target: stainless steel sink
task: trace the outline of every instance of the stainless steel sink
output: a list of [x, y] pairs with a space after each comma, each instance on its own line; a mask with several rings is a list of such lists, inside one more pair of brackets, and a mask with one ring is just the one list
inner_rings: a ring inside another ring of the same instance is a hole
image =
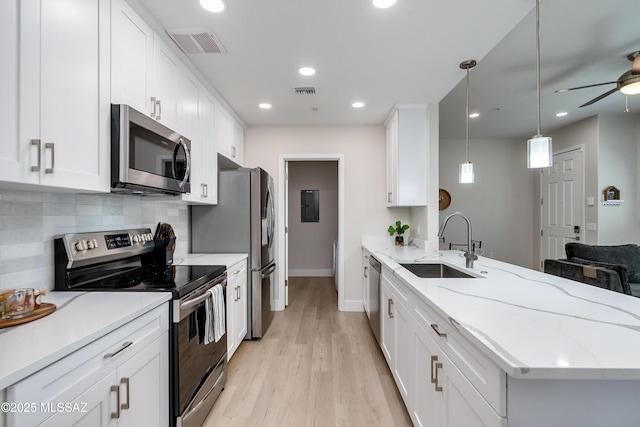
[[476, 278], [476, 277], [441, 263], [409, 263], [405, 264], [399, 264], [415, 275], [421, 278]]

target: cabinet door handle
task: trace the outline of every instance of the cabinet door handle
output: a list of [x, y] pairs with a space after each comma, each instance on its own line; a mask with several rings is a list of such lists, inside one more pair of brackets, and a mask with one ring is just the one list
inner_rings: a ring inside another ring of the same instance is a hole
[[234, 146], [231, 147], [232, 153], [232, 157], [235, 158], [236, 156], [236, 147]]
[[438, 383], [438, 369], [440, 369], [444, 366], [443, 365], [442, 363], [435, 363], [435, 391], [440, 392], [444, 391], [443, 390], [442, 385], [441, 387]]
[[45, 150], [50, 148], [51, 152], [51, 167], [45, 169], [45, 173], [47, 174], [51, 174], [54, 172], [54, 168], [55, 158], [54, 160], [55, 154], [55, 150], [54, 143], [45, 143]]
[[392, 310], [393, 301], [390, 297], [388, 300], [388, 314], [390, 318], [394, 318]]
[[236, 287], [237, 293], [237, 299], [238, 301], [241, 300], [240, 286], [238, 286]]
[[448, 337], [446, 333], [441, 333], [437, 324], [430, 324], [431, 328], [437, 333], [439, 337], [444, 338]]
[[392, 202], [392, 194], [390, 191], [388, 194], [388, 198], [387, 202], [390, 203]]
[[155, 96], [150, 98], [151, 102], [151, 106], [152, 108], [150, 116], [152, 118], [156, 118], [156, 105], [157, 105]]
[[108, 353], [104, 355], [105, 360], [106, 359], [115, 357], [117, 355], [133, 344], [131, 341], [126, 341], [128, 342], [123, 343], [121, 347], [119, 349], [112, 353]]
[[130, 394], [129, 379], [128, 377], [125, 377], [121, 378], [121, 384], [125, 384], [126, 386], [126, 403], [122, 403], [120, 406], [121, 409], [125, 410], [130, 408]]
[[156, 116], [156, 120], [161, 120], [161, 102], [160, 100], [156, 100], [157, 109]]
[[433, 356], [432, 354], [431, 359], [431, 363], [430, 367], [431, 371], [431, 382], [432, 384], [436, 384], [436, 380], [437, 381], [434, 375], [434, 362], [437, 362], [438, 358], [437, 356]]
[[207, 184], [203, 184], [205, 183], [201, 184], [202, 196], [203, 197], [208, 197], [208, 188]]
[[116, 412], [112, 412], [111, 415], [111, 419], [116, 419], [120, 418], [120, 405], [121, 407], [120, 400], [120, 387], [117, 385], [112, 385], [110, 389], [111, 392], [115, 392], [116, 394]]
[[39, 139], [32, 139], [31, 141], [31, 145], [37, 147], [37, 164], [36, 166], [32, 166], [31, 169], [32, 172], [36, 172], [40, 170], [41, 164], [41, 140]]
[[367, 278], [368, 278], [368, 267], [366, 266], [364, 266], [364, 277]]

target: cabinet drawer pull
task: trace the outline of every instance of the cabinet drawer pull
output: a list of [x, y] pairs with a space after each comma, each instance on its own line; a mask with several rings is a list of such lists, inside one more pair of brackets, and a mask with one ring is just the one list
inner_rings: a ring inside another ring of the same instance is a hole
[[111, 415], [111, 419], [116, 419], [120, 418], [120, 405], [121, 407], [120, 400], [120, 389], [118, 385], [112, 385], [110, 389], [111, 392], [115, 392], [116, 394], [116, 412], [112, 412]]
[[431, 373], [431, 383], [434, 384], [436, 383], [436, 380], [434, 376], [434, 362], [437, 362], [438, 358], [437, 356], [433, 356], [432, 354], [431, 359], [431, 363], [430, 367]]
[[394, 318], [392, 310], [393, 301], [390, 297], [388, 300], [388, 314], [390, 318]]
[[31, 145], [37, 147], [37, 164], [36, 166], [32, 166], [31, 169], [32, 172], [36, 172], [40, 170], [41, 164], [41, 140], [39, 139], [35, 139], [31, 140]]
[[444, 338], [448, 337], [446, 333], [441, 333], [437, 324], [430, 324], [431, 328], [437, 333], [439, 337]]
[[54, 172], [55, 152], [54, 153], [55, 148], [54, 143], [45, 143], [45, 150], [50, 148], [51, 152], [51, 167], [45, 169], [45, 173], [47, 174], [51, 174]]
[[108, 353], [104, 355], [105, 360], [106, 359], [115, 357], [117, 355], [133, 344], [131, 341], [126, 341], [128, 342], [123, 343], [121, 347], [119, 349], [112, 353]]
[[444, 366], [443, 365], [442, 363], [435, 363], [435, 391], [440, 392], [444, 391], [443, 390], [442, 385], [441, 387], [438, 383], [438, 369], [440, 369]]
[[130, 394], [129, 379], [128, 377], [124, 377], [122, 378], [121, 379], [121, 384], [125, 384], [126, 386], [126, 403], [121, 403], [120, 408], [124, 410], [130, 408]]

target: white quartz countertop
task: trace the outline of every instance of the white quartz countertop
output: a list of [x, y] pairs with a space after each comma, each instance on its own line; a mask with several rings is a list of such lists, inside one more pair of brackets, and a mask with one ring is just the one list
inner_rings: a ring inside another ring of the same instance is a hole
[[[397, 248], [364, 240], [363, 245], [385, 266], [393, 271], [395, 276], [408, 284], [415, 294], [453, 325], [472, 343], [510, 376], [525, 379], [640, 379], [640, 298], [629, 296], [483, 257], [479, 257], [472, 269], [465, 269], [465, 259], [461, 251], [443, 251], [429, 254], [425, 250], [416, 248]], [[445, 263], [480, 278], [430, 279], [418, 278], [398, 263], [408, 261]]]
[[139, 316], [171, 299], [171, 293], [156, 292], [52, 292], [43, 297], [43, 302], [52, 303], [57, 306], [56, 311], [45, 317], [15, 327], [0, 329], [0, 391], [125, 324]]
[[177, 255], [174, 259], [174, 265], [224, 265], [228, 268], [238, 262], [248, 258], [248, 254], [189, 254]]

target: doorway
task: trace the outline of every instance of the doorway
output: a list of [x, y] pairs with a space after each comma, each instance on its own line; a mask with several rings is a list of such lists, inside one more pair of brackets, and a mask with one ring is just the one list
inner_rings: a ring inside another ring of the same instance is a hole
[[584, 241], [584, 177], [583, 173], [584, 165], [584, 152], [582, 148], [576, 148], [568, 151], [554, 154], [552, 166], [542, 171], [541, 178], [541, 270], [544, 259], [557, 259], [565, 257], [565, 244], [570, 241]]
[[[338, 298], [338, 310], [344, 310], [344, 274], [342, 267], [344, 263], [344, 155], [280, 155], [279, 194], [279, 209], [283, 214], [279, 216], [278, 249], [281, 268], [279, 274], [283, 288], [282, 310], [288, 303], [288, 286], [290, 273], [311, 277], [325, 277], [329, 275], [335, 281]], [[317, 190], [318, 212], [318, 221], [314, 221], [315, 217], [307, 215], [308, 221], [302, 222], [303, 210], [301, 202], [304, 198], [301, 193], [306, 190]]]

